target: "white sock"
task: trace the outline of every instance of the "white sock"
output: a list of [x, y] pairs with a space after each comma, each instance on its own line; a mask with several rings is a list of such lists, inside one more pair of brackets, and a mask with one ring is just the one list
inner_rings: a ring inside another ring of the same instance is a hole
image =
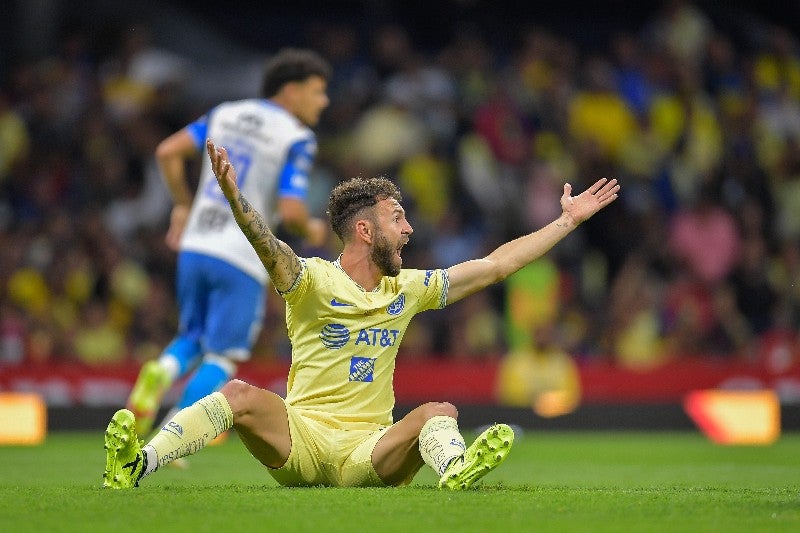
[[180, 371], [181, 365], [177, 358], [173, 355], [169, 353], [165, 353], [160, 356], [158, 361], [161, 366], [168, 374], [170, 378], [170, 383], [174, 382], [180, 375]]
[[145, 456], [146, 460], [145, 468], [141, 477], [145, 477], [155, 471], [158, 467], [158, 463], [157, 454], [152, 445], [147, 445], [142, 448], [142, 450]]
[[419, 442], [419, 447], [422, 458], [440, 477], [453, 459], [462, 455], [466, 449], [465, 442], [458, 429], [456, 419], [448, 416], [439, 415], [429, 419], [420, 431]]
[[215, 392], [210, 395], [203, 397], [192, 405], [181, 410], [170, 420], [161, 429], [144, 448], [148, 462], [144, 475], [151, 473], [161, 466], [173, 461], [178, 458], [193, 454], [205, 447], [208, 443], [219, 435], [233, 426], [233, 413], [224, 395], [219, 392]]

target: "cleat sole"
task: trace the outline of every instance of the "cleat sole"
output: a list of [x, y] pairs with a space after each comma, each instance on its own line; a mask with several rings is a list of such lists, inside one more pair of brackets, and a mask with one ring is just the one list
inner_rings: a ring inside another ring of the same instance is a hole
[[[131, 488], [137, 486], [143, 470], [143, 463], [139, 441], [135, 434], [135, 419], [133, 413], [125, 409], [117, 411], [109, 423], [104, 436], [104, 448], [106, 452], [106, 463], [103, 475], [103, 487], [107, 488], [122, 489]], [[130, 468], [130, 472], [125, 471]]]
[[514, 438], [513, 430], [505, 424], [499, 424], [491, 427], [478, 437], [474, 443], [466, 450], [461, 460], [456, 459], [441, 478], [439, 484], [439, 488], [447, 488], [455, 490], [470, 488], [477, 481], [501, 464], [509, 454]]

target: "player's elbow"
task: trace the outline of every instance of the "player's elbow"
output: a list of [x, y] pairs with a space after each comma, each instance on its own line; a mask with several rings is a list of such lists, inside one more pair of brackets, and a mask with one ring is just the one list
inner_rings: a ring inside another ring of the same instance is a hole
[[508, 261], [500, 260], [489, 260], [489, 268], [486, 270], [485, 275], [489, 285], [504, 281], [514, 270], [511, 269]]
[[172, 158], [176, 155], [173, 145], [168, 138], [158, 144], [155, 150], [155, 156], [158, 161], [162, 162], [167, 161]]
[[161, 141], [156, 147], [154, 155], [159, 162], [164, 163], [176, 159], [180, 159], [188, 157], [192, 154], [196, 153], [197, 148], [191, 136], [184, 130], [180, 130]]

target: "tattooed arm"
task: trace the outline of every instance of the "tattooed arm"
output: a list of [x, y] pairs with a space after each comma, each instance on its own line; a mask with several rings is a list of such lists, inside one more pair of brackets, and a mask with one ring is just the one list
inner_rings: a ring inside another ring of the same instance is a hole
[[280, 292], [284, 292], [291, 288], [301, 271], [300, 259], [286, 243], [276, 238], [261, 214], [256, 211], [238, 190], [236, 172], [229, 160], [226, 150], [222, 147], [217, 148], [211, 140], [207, 140], [206, 146], [213, 170], [221, 189], [229, 203], [237, 223], [257, 253], [268, 273], [276, 289]]

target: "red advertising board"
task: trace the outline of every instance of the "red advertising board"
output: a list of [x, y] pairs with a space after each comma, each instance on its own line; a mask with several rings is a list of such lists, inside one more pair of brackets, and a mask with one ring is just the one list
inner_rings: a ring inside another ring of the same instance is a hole
[[[683, 360], [663, 365], [647, 371], [639, 371], [620, 368], [610, 363], [591, 362], [579, 364], [583, 404], [658, 403], [680, 403], [690, 391], [702, 389], [732, 389], [736, 390], [771, 389], [777, 393], [782, 403], [800, 404], [800, 362], [776, 371], [765, 365], [698, 360]], [[138, 365], [130, 364], [107, 367], [93, 367], [69, 363], [51, 363], [44, 365], [0, 366], [0, 392], [32, 392], [40, 394], [50, 406], [102, 406], [123, 404], [138, 372]], [[428, 401], [449, 401], [464, 404], [488, 404], [496, 402], [495, 392], [499, 366], [499, 360], [477, 361], [450, 360], [434, 358], [415, 358], [408, 360], [398, 360], [395, 375], [395, 390], [398, 404], [413, 404]], [[281, 362], [273, 363], [252, 362], [241, 366], [238, 377], [255, 385], [283, 393], [289, 364]]]

